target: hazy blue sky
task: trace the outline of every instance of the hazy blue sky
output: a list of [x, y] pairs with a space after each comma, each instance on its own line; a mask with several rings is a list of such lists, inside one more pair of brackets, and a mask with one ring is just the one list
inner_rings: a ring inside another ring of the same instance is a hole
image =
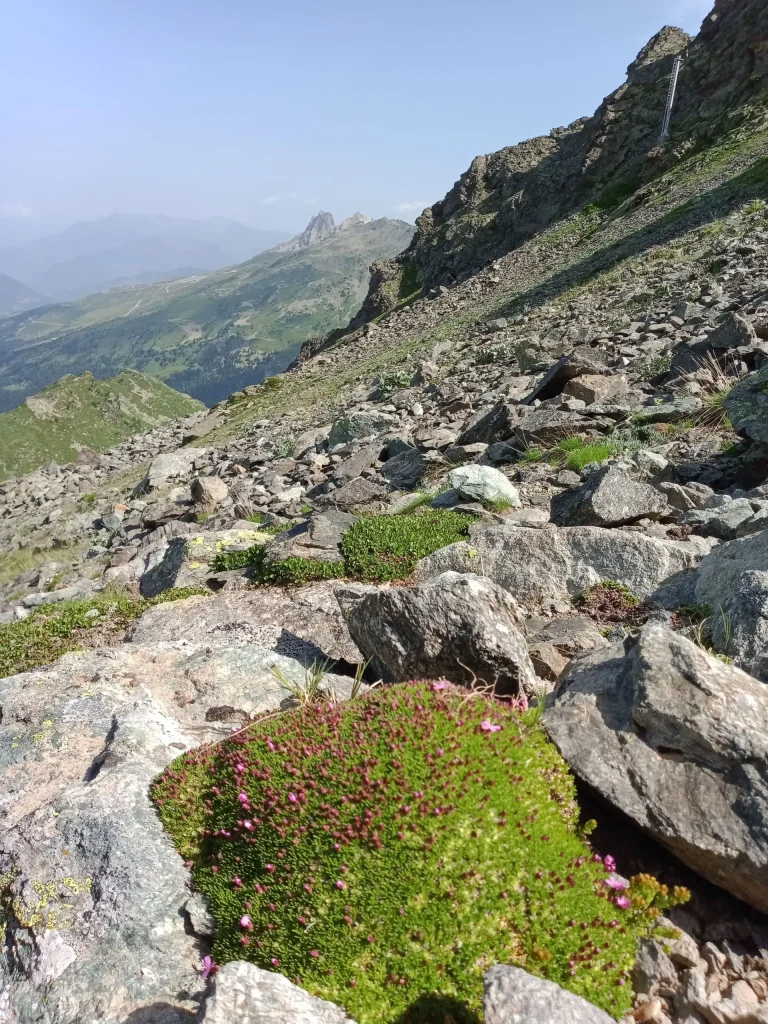
[[0, 46], [0, 224], [26, 221], [29, 227], [55, 215], [65, 220], [134, 211], [200, 217], [223, 215], [265, 227], [297, 229], [320, 207], [342, 218], [358, 208], [373, 216], [414, 216], [445, 193], [474, 156], [547, 131], [591, 112], [623, 79], [626, 66], [655, 31], [671, 23], [695, 32], [713, 4], [707, 0], [339, 0], [4, 0]]

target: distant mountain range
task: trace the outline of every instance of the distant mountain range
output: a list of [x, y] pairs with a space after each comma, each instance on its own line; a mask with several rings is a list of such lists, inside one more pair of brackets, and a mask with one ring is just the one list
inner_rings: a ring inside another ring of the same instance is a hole
[[90, 371], [98, 378], [108, 377], [127, 367], [148, 373], [210, 405], [234, 392], [287, 368], [308, 336], [325, 333], [346, 324], [359, 307], [367, 291], [371, 263], [392, 257], [409, 245], [414, 226], [385, 218], [372, 221], [359, 213], [337, 226], [329, 213], [318, 214], [287, 249], [279, 246], [227, 269], [157, 284], [126, 286], [65, 304], [51, 304], [0, 320], [0, 411], [8, 410], [63, 375]]
[[42, 305], [49, 301], [19, 281], [7, 275], [0, 273], [0, 315], [10, 314]]
[[59, 233], [19, 245], [0, 248], [0, 274], [7, 274], [50, 300], [69, 301], [120, 285], [179, 277], [190, 270], [208, 271], [239, 263], [290, 238], [287, 232], [259, 230], [222, 218], [206, 221], [150, 215], [114, 215], [102, 219], [77, 223]]

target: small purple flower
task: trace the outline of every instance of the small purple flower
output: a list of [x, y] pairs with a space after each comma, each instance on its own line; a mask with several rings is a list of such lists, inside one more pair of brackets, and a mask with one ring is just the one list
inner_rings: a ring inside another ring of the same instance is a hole
[[298, 799], [298, 798], [295, 793], [290, 793], [289, 792], [288, 797], [289, 802], [293, 804], [297, 803]]
[[202, 959], [201, 964], [200, 973], [203, 979], [207, 979], [210, 975], [215, 973], [218, 969], [218, 966], [209, 954]]
[[248, 929], [252, 927], [252, 921], [249, 915], [246, 914], [241, 917], [240, 922], [241, 927]]
[[250, 801], [247, 793], [241, 791], [238, 795], [238, 799], [241, 804], [246, 804]]
[[616, 863], [614, 859], [611, 855], [607, 855], [604, 859], [604, 864], [607, 870], [611, 872], [616, 871]]
[[501, 730], [501, 726], [493, 723], [488, 719], [487, 719], [480, 723], [480, 728], [483, 732], [490, 733], [495, 733]]
[[616, 898], [615, 903], [622, 909], [629, 909], [631, 906], [631, 899], [623, 895]]
[[243, 826], [246, 830], [251, 831], [252, 831], [254, 827], [252, 822], [250, 820], [246, 820], [244, 821], [243, 822]]
[[431, 686], [434, 692], [439, 692], [448, 689], [451, 685], [448, 681], [444, 680], [440, 680], [432, 683]]
[[337, 889], [341, 890], [345, 890], [347, 887], [347, 883], [342, 880], [337, 880], [335, 884]]
[[245, 765], [241, 763], [237, 763], [235, 766], [235, 771], [239, 773], [243, 773], [246, 769]]

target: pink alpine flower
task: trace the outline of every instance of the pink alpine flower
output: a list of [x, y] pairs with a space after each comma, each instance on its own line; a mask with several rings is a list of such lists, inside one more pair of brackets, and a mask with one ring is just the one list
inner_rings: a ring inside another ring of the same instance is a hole
[[290, 793], [289, 792], [288, 797], [289, 802], [293, 804], [297, 803], [298, 799], [298, 798], [295, 793]]
[[242, 804], [246, 804], [250, 801], [247, 793], [241, 791], [238, 795], [238, 801]]
[[210, 975], [214, 974], [218, 970], [218, 966], [210, 955], [206, 955], [201, 962], [200, 974], [203, 979], [207, 979]]
[[252, 831], [254, 828], [253, 823], [249, 820], [244, 820], [243, 823], [243, 827], [248, 831]]
[[431, 685], [432, 690], [435, 692], [439, 692], [445, 690], [449, 688], [451, 684], [446, 680], [437, 680], [439, 681], [434, 681]]
[[335, 884], [337, 889], [341, 890], [345, 890], [347, 887], [347, 883], [342, 880], [337, 880]]
[[628, 882], [616, 874], [612, 874], [605, 882], [606, 886], [615, 890], [626, 890], [628, 887]]
[[606, 855], [604, 859], [604, 865], [608, 871], [613, 872], [616, 870], [616, 863], [614, 859], [611, 855]]
[[241, 917], [240, 922], [241, 927], [248, 929], [252, 928], [252, 921], [249, 915], [246, 914]]
[[631, 906], [631, 899], [628, 897], [623, 895], [616, 898], [615, 901], [616, 905], [623, 909], [629, 909]]
[[488, 719], [487, 719], [480, 723], [480, 728], [483, 732], [490, 733], [495, 733], [502, 730], [500, 725], [495, 724]]

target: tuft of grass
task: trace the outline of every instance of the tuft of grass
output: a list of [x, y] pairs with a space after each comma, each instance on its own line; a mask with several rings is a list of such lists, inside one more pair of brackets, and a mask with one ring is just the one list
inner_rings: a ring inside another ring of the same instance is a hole
[[6, 586], [23, 573], [35, 569], [48, 562], [55, 561], [65, 563], [75, 561], [91, 544], [87, 542], [80, 541], [61, 546], [41, 549], [31, 547], [20, 549], [0, 557], [0, 586]]
[[348, 576], [367, 582], [384, 582], [409, 577], [420, 559], [439, 549], [467, 538], [473, 517], [448, 510], [420, 508], [413, 514], [361, 516], [344, 535], [342, 542], [342, 553]]
[[[296, 447], [296, 438], [292, 435], [288, 435], [278, 440], [274, 445], [273, 454], [276, 459], [289, 458], [294, 455]], [[272, 378], [273, 381], [278, 378]]]
[[671, 354], [662, 354], [651, 359], [636, 370], [637, 377], [643, 381], [649, 381], [666, 374], [671, 369], [672, 358]]
[[587, 465], [591, 463], [601, 463], [617, 453], [615, 446], [607, 442], [596, 444], [584, 445], [569, 452], [566, 461], [566, 468], [579, 472]]
[[401, 1020], [407, 1009], [426, 1000], [455, 1001], [462, 1023], [481, 1010], [484, 972], [494, 963], [513, 963], [565, 987], [618, 1017], [632, 1006], [630, 978], [638, 938], [651, 933], [662, 910], [689, 897], [684, 889], [669, 890], [648, 875], [635, 876], [626, 890], [615, 888], [614, 860], [593, 855], [579, 822], [574, 783], [567, 766], [536, 721], [540, 709], [527, 710], [440, 681], [380, 687], [345, 703], [308, 701], [284, 715], [268, 715], [221, 743], [198, 748], [175, 760], [152, 785], [151, 796], [180, 854], [191, 863], [196, 887], [205, 895], [217, 923], [213, 957], [219, 963], [242, 959], [286, 975], [312, 993], [340, 1005], [361, 1024]]
[[52, 662], [68, 652], [80, 649], [82, 640], [89, 630], [97, 627], [115, 632], [125, 629], [130, 622], [152, 606], [211, 592], [198, 588], [172, 588], [151, 599], [133, 599], [118, 593], [108, 593], [93, 599], [69, 601], [41, 607], [25, 619], [5, 625], [0, 625], [0, 677], [15, 675]]

